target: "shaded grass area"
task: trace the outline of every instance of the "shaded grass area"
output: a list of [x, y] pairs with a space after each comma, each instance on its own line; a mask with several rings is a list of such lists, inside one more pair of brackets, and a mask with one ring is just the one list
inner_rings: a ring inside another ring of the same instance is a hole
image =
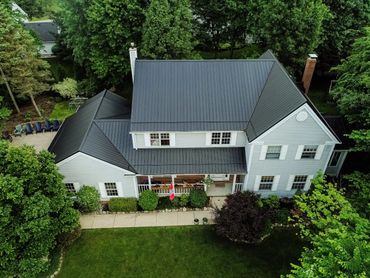
[[49, 117], [49, 119], [54, 119], [63, 120], [74, 113], [75, 113], [75, 109], [74, 108], [69, 106], [69, 101], [63, 101], [55, 104], [54, 108], [50, 114]]
[[115, 229], [84, 230], [80, 238], [67, 250], [64, 262], [59, 277], [276, 277], [289, 271], [291, 262], [296, 262], [301, 253], [303, 244], [293, 230], [275, 230], [271, 236], [259, 245], [250, 245], [233, 243], [217, 236], [214, 231], [214, 227], [208, 226], [189, 226], [181, 227], [139, 228]]

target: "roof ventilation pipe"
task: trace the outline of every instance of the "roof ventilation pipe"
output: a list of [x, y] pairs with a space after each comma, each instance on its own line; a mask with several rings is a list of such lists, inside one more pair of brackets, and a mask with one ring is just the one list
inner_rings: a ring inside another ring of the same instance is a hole
[[134, 83], [134, 79], [135, 65], [136, 60], [138, 56], [137, 53], [137, 48], [136, 48], [134, 43], [132, 41], [131, 46], [129, 49], [130, 62], [132, 78], [132, 82]]

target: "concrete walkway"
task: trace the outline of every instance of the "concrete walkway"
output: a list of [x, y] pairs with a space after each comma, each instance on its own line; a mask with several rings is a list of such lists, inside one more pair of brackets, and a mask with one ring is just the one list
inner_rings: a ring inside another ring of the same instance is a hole
[[208, 224], [214, 224], [214, 218], [213, 211], [179, 211], [177, 212], [158, 212], [136, 213], [114, 214], [101, 214], [82, 215], [80, 218], [81, 228], [84, 229], [110, 228], [129, 227], [145, 227], [168, 226], [177, 226], [194, 225], [194, 219], [198, 217], [200, 225], [204, 216], [208, 219]]

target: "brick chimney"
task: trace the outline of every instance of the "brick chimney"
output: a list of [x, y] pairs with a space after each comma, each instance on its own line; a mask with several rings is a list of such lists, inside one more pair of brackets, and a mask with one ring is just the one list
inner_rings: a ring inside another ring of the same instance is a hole
[[134, 78], [135, 66], [135, 62], [138, 56], [137, 53], [137, 48], [136, 48], [134, 43], [132, 41], [131, 46], [129, 49], [130, 62], [132, 78], [132, 82], [134, 83]]
[[302, 79], [304, 90], [305, 88], [305, 94], [307, 95], [309, 90], [315, 67], [315, 64], [316, 66], [318, 56], [315, 54], [309, 54], [309, 57], [307, 58], [305, 67]]

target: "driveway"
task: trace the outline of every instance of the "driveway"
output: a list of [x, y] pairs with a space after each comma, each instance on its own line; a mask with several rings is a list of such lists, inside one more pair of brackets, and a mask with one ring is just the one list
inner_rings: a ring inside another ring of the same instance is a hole
[[36, 150], [36, 151], [47, 150], [49, 146], [56, 134], [56, 132], [46, 132], [44, 133], [32, 134], [28, 135], [24, 135], [17, 137], [13, 137], [13, 142], [11, 143], [13, 146], [30, 145], [34, 146]]

